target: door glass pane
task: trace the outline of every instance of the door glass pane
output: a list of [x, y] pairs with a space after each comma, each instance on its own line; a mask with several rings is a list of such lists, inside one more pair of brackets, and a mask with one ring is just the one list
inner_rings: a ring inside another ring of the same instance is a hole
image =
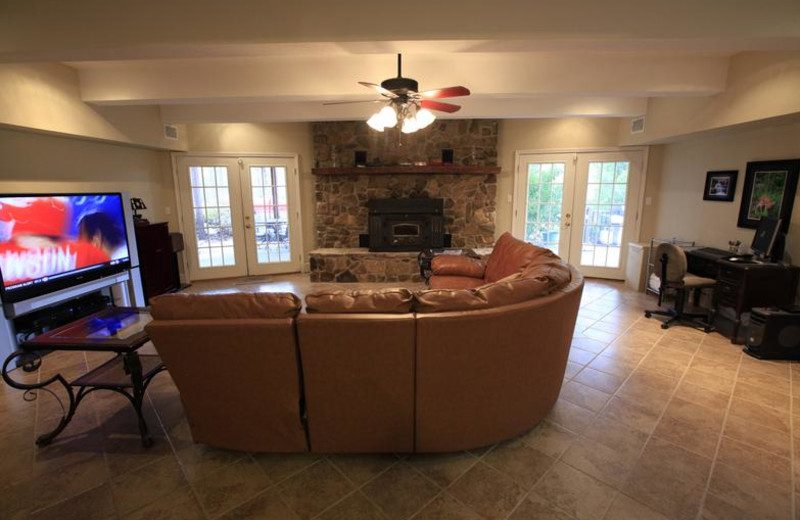
[[620, 267], [622, 239], [624, 229], [625, 207], [629, 166], [629, 161], [610, 161], [608, 162], [590, 162], [581, 253], [581, 265], [615, 268]]
[[230, 197], [228, 182], [228, 172], [226, 167], [205, 167], [193, 166], [189, 168], [190, 184], [192, 188], [192, 200], [199, 268], [235, 266], [235, 256], [233, 248], [233, 231], [231, 218]]
[[528, 168], [528, 175], [526, 209], [525, 240], [533, 244], [551, 249], [558, 255], [561, 225], [562, 205], [565, 163], [529, 163]]
[[253, 204], [257, 260], [259, 264], [267, 264], [291, 261], [291, 252], [289, 240], [289, 226], [287, 204], [286, 169], [282, 167], [252, 166], [250, 169], [251, 179], [259, 178], [258, 185], [254, 181], [251, 188], [251, 196]]

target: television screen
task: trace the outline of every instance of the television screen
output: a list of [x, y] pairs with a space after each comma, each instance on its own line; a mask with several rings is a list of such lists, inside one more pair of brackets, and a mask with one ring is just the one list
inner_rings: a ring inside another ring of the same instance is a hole
[[128, 267], [130, 263], [122, 196], [118, 193], [97, 194], [37, 195], [0, 195], [0, 273], [5, 302], [18, 301], [13, 295], [28, 297], [93, 279]]

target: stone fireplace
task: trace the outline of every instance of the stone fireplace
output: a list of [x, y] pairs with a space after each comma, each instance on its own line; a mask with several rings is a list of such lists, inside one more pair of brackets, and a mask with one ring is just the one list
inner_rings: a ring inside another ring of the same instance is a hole
[[407, 199], [373, 199], [368, 202], [369, 219], [368, 242], [370, 251], [419, 251], [424, 249], [445, 247], [443, 220], [443, 199], [409, 198]]
[[[310, 259], [312, 281], [419, 281], [416, 254], [425, 247], [484, 248], [494, 243], [497, 188], [497, 121], [487, 120], [437, 121], [422, 132], [403, 136], [400, 143], [396, 132], [378, 133], [368, 128], [364, 122], [336, 122], [314, 123], [314, 163], [316, 212], [315, 229], [318, 250], [312, 251]], [[453, 150], [454, 164], [441, 165], [442, 149]], [[367, 167], [355, 167], [355, 151], [367, 153]], [[387, 214], [378, 224], [376, 209]], [[369, 235], [369, 250], [364, 246], [362, 235]], [[424, 218], [417, 211], [428, 210]], [[449, 245], [444, 241], [447, 234], [450, 239]], [[429, 207], [411, 209], [415, 205]]]

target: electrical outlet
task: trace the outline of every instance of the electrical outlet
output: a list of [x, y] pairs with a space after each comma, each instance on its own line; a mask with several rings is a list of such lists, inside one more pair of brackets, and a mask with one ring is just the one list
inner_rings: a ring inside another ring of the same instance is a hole
[[513, 198], [512, 194], [509, 194], [507, 197], [507, 201], [508, 203], [512, 203], [513, 202]]
[[652, 204], [652, 197], [646, 197], [645, 200], [645, 205], [647, 206], [651, 206]]
[[169, 216], [170, 214], [171, 216], [171, 208], [170, 206], [166, 206], [164, 209], [165, 215]]

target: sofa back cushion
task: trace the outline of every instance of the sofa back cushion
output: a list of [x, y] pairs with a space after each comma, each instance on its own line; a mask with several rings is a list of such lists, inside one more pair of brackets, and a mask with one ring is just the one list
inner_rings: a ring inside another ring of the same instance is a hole
[[319, 292], [305, 296], [307, 312], [314, 313], [407, 313], [411, 311], [413, 300], [413, 295], [410, 290], [402, 288], [392, 288], [381, 290], [340, 290]]
[[514, 304], [548, 295], [556, 289], [566, 286], [571, 281], [571, 273], [568, 265], [555, 255], [548, 251], [549, 255], [525, 269], [522, 273], [515, 273], [493, 283], [489, 283], [473, 289], [436, 289], [415, 292], [414, 309], [420, 313], [445, 312], [474, 310]]
[[549, 250], [538, 247], [513, 237], [510, 233], [506, 232], [497, 240], [486, 265], [484, 280], [488, 283], [492, 283], [515, 273], [521, 272], [539, 255], [548, 253], [553, 254]]
[[219, 294], [192, 294], [177, 293], [158, 296], [150, 300], [152, 317], [157, 320], [190, 320], [213, 319], [275, 319], [296, 317], [301, 307], [301, 300], [292, 293], [241, 293]]

